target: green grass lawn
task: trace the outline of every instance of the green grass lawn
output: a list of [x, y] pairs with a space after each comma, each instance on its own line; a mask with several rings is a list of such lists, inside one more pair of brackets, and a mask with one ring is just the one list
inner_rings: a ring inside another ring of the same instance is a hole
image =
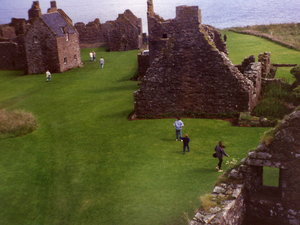
[[[194, 210], [200, 206], [199, 196], [210, 192], [219, 174], [214, 170], [217, 160], [212, 157], [214, 147], [218, 140], [223, 140], [227, 146], [226, 150], [231, 157], [240, 159], [258, 145], [259, 139], [265, 128], [246, 128], [232, 127], [227, 121], [183, 118], [185, 124], [184, 133], [189, 133], [191, 140], [191, 152], [185, 155], [181, 154], [182, 142], [175, 142], [175, 132], [172, 126], [174, 119], [128, 121], [127, 117], [133, 108], [133, 92], [138, 89], [137, 82], [130, 81], [136, 70], [136, 51], [122, 52], [107, 52], [97, 49], [97, 56], [103, 55], [106, 61], [105, 68], [101, 70], [98, 64], [87, 61], [89, 49], [81, 51], [85, 64], [84, 68], [76, 69], [60, 74], [53, 74], [52, 82], [45, 82], [45, 74], [22, 76], [20, 71], [0, 71], [0, 108], [15, 109], [23, 109], [33, 113], [37, 118], [39, 126], [36, 131], [26, 136], [16, 138], [0, 139], [0, 224], [9, 225], [177, 225], [186, 224], [186, 218], [194, 216]], [[228, 34], [230, 56], [238, 63], [243, 57], [252, 54], [249, 41], [247, 41], [249, 48], [240, 44], [245, 35]], [[252, 45], [260, 44], [261, 39], [253, 39]], [[235, 40], [239, 47], [232, 46]]]
[[[286, 48], [278, 44], [269, 41], [265, 39], [250, 35], [240, 34], [235, 33], [226, 31], [227, 36], [229, 37], [227, 40], [227, 46], [229, 50], [229, 56], [231, 60], [232, 60], [234, 64], [240, 64], [244, 58], [254, 54], [257, 60], [259, 54], [263, 52], [271, 52], [271, 63], [278, 63], [283, 64], [287, 63], [294, 64], [300, 64], [300, 51], [295, 50]], [[294, 82], [294, 78], [292, 74], [289, 73], [291, 68], [285, 67], [283, 68], [278, 68], [276, 75], [277, 78], [283, 78], [290, 83]]]

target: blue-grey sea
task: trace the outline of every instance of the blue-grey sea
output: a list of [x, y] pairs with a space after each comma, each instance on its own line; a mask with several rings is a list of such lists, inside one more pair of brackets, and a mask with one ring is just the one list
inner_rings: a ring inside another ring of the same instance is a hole
[[[202, 14], [202, 23], [212, 25], [218, 28], [223, 28], [235, 26], [242, 26], [260, 24], [280, 23], [291, 22], [300, 22], [300, 0], [153, 0], [156, 14], [157, 13], [165, 19], [175, 18], [175, 7], [179, 5], [197, 5], [201, 8]], [[108, 20], [112, 20], [116, 19], [117, 15], [126, 9], [130, 9], [132, 12], [143, 20], [144, 33], [147, 31], [146, 11], [147, 5], [146, 0], [56, 0], [58, 8], [62, 8], [72, 19], [74, 23], [79, 22], [88, 22], [93, 20], [98, 17], [102, 23]], [[8, 23], [12, 17], [21, 18], [27, 18], [27, 12], [33, 2], [30, 0], [0, 0], [0, 24]], [[39, 0], [43, 14], [50, 5], [50, 0]]]

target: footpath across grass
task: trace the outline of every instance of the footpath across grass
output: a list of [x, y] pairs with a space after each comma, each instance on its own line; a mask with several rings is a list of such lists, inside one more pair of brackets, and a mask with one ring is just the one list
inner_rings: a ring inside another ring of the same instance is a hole
[[[258, 145], [259, 139], [266, 128], [246, 128], [232, 127], [229, 122], [220, 120], [194, 119], [181, 118], [185, 122], [184, 133], [191, 135], [190, 153], [182, 154], [182, 142], [175, 142], [175, 132], [173, 126], [174, 119], [128, 121], [127, 117], [133, 109], [133, 92], [138, 89], [137, 82], [130, 81], [136, 70], [136, 51], [122, 52], [105, 52], [101, 49], [96, 49], [98, 58], [102, 55], [106, 61], [105, 68], [101, 71], [98, 62], [88, 62], [88, 48], [82, 51], [84, 68], [75, 69], [61, 74], [54, 74], [51, 82], [45, 82], [45, 74], [22, 76], [20, 71], [0, 71], [0, 108], [21, 109], [33, 113], [38, 121], [38, 129], [29, 135], [16, 138], [0, 139], [0, 212], [1, 224], [14, 225], [68, 225], [179, 225], [186, 224], [186, 219], [193, 216], [200, 203], [199, 199], [200, 195], [210, 192], [219, 174], [215, 170], [217, 160], [212, 157], [215, 145], [219, 140], [223, 140], [231, 157], [240, 159], [246, 156], [248, 150], [253, 149]], [[245, 56], [252, 54], [244, 45], [236, 47], [237, 51], [233, 51], [231, 41], [240, 39], [229, 34], [229, 55], [238, 54]], [[236, 55], [234, 62], [240, 57]]]

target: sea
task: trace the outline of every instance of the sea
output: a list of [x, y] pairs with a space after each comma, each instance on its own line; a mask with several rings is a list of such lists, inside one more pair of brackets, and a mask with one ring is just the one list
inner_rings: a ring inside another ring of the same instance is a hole
[[[165, 19], [170, 19], [175, 17], [175, 8], [180, 5], [199, 6], [202, 14], [202, 23], [211, 25], [220, 28], [225, 28], [237, 26], [242, 26], [263, 24], [286, 23], [300, 23], [300, 0], [153, 0], [155, 12]], [[130, 9], [137, 17], [142, 18], [143, 24], [143, 31], [147, 33], [147, 20], [146, 16], [147, 4], [147, 0], [57, 0], [57, 6], [62, 9], [70, 16], [74, 23], [78, 22], [82, 22], [86, 23], [92, 21], [96, 18], [100, 19], [101, 23], [111, 20], [115, 20], [119, 14], [124, 12], [126, 9]], [[10, 23], [11, 18], [28, 18], [27, 12], [32, 4], [32, 0], [0, 0], [0, 24]], [[42, 13], [46, 12], [50, 5], [50, 0], [39, 0]]]

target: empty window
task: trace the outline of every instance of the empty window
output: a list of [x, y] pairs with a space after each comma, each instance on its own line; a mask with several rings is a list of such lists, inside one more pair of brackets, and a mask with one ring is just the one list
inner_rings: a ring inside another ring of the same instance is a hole
[[162, 38], [168, 38], [168, 34], [164, 33], [162, 36]]
[[280, 172], [279, 168], [269, 167], [263, 167], [263, 186], [279, 187]]
[[77, 61], [77, 55], [74, 55], [74, 60]]
[[65, 56], [64, 60], [64, 64], [67, 64], [67, 58]]

